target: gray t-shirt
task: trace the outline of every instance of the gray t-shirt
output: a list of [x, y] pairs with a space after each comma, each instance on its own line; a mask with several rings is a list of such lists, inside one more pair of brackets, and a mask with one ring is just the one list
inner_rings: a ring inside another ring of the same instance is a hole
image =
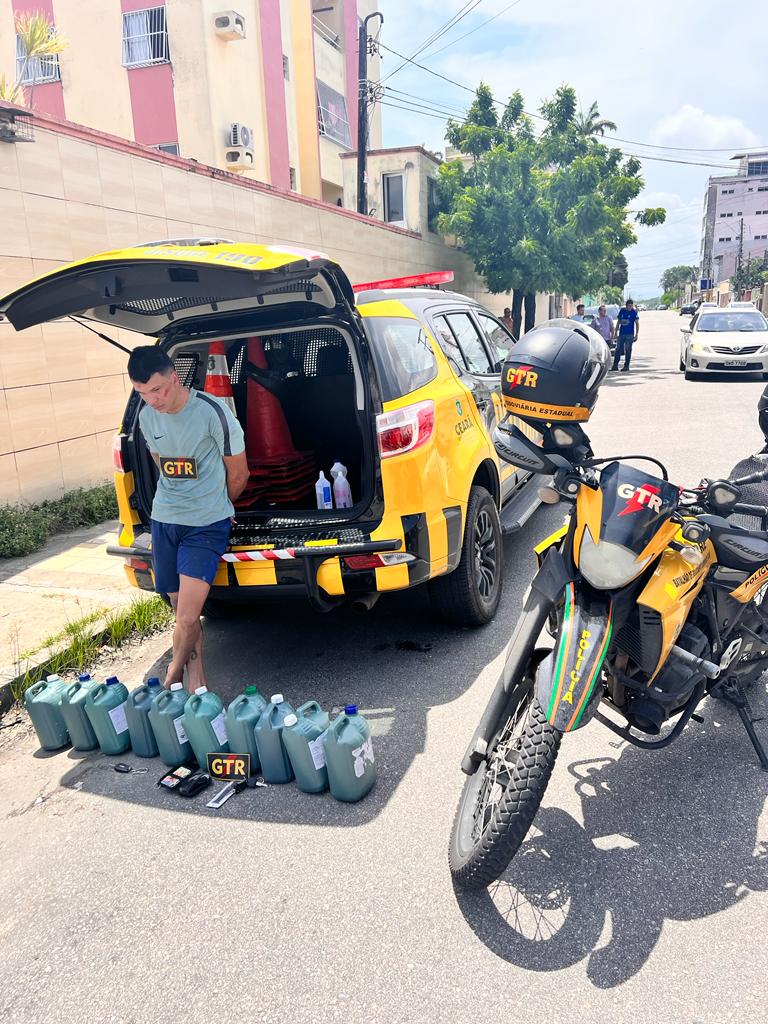
[[244, 435], [241, 426], [227, 405], [217, 397], [193, 389], [183, 408], [176, 414], [160, 413], [145, 404], [139, 415], [140, 427], [150, 451], [158, 454], [160, 461], [160, 473], [152, 508], [152, 518], [159, 522], [189, 526], [205, 526], [229, 518], [235, 512], [227, 493], [225, 468], [222, 457], [239, 454], [244, 451]]

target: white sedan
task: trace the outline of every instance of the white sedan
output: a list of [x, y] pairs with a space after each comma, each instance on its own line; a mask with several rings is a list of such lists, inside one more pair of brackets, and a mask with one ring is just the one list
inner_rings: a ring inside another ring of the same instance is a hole
[[694, 317], [689, 326], [681, 331], [680, 368], [684, 373], [686, 380], [692, 380], [706, 374], [717, 373], [738, 373], [768, 375], [768, 319], [754, 307], [746, 308], [740, 304], [740, 308], [734, 307], [717, 308], [704, 306]]

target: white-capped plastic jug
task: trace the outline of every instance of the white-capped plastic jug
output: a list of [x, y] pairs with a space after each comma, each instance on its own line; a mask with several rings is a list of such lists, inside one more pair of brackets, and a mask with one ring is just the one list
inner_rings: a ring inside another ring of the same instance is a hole
[[[333, 486], [334, 504], [336, 508], [351, 508], [353, 504], [350, 486], [346, 476], [346, 467], [337, 462], [331, 470], [331, 473], [334, 478]], [[334, 470], [338, 468], [338, 472], [334, 475]]]
[[317, 505], [317, 509], [332, 509], [333, 507], [331, 484], [326, 478], [323, 471], [320, 471], [319, 477], [315, 486]]

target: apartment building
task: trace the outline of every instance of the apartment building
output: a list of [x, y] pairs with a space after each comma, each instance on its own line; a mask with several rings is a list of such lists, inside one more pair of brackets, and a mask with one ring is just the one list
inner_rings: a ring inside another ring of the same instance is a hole
[[732, 159], [738, 162], [738, 170], [733, 174], [710, 177], [705, 194], [701, 250], [702, 277], [711, 279], [715, 285], [729, 278], [735, 272], [740, 252], [742, 260], [760, 258], [768, 248], [768, 151], [736, 154]]
[[[13, 24], [16, 14], [39, 11], [47, 16], [68, 43], [61, 55], [28, 63], [24, 80], [27, 103], [46, 113], [148, 146], [341, 206], [344, 192], [341, 154], [357, 146], [358, 32], [359, 22], [377, 7], [373, 0], [0, 0], [0, 71], [13, 81], [24, 63]], [[380, 113], [376, 108], [370, 118], [369, 147], [381, 147]], [[379, 58], [369, 57], [368, 79], [379, 80]]]

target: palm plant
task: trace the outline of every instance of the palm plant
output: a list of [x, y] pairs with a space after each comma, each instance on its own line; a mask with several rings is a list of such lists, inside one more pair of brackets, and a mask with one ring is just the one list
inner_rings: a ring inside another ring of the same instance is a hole
[[[21, 13], [15, 17], [15, 29], [24, 58], [16, 81], [12, 83], [4, 74], [0, 75], [0, 98], [16, 104], [24, 100], [23, 84], [30, 61], [39, 61], [44, 58], [53, 56], [63, 51], [67, 45], [57, 29], [44, 14], [39, 12]], [[40, 64], [34, 64], [35, 72], [29, 90], [27, 101], [28, 106], [33, 107], [37, 68]]]
[[576, 127], [579, 134], [588, 137], [599, 135], [604, 136], [606, 131], [613, 132], [617, 131], [617, 125], [610, 120], [601, 118], [597, 103], [593, 102], [586, 113], [580, 111], [576, 118]]

